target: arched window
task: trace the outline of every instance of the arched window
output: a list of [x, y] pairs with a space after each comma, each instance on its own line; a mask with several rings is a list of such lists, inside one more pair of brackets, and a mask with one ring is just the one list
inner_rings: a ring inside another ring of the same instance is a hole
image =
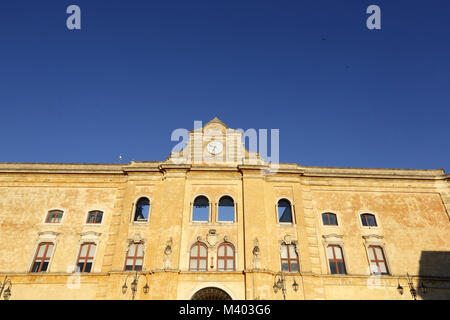
[[45, 243], [40, 243], [37, 249], [33, 262], [30, 272], [34, 273], [37, 272], [43, 272], [47, 271], [50, 260], [53, 252], [54, 244], [50, 242], [43, 242]]
[[86, 223], [91, 224], [100, 224], [102, 221], [103, 212], [98, 210], [93, 210], [88, 213], [88, 215]]
[[323, 225], [338, 225], [337, 218], [336, 214], [329, 212], [325, 212], [327, 213], [323, 213], [322, 216]]
[[90, 272], [92, 268], [94, 258], [96, 250], [96, 244], [91, 242], [87, 243], [83, 243], [80, 248], [79, 255], [77, 261], [77, 265], [79, 269], [79, 272]]
[[218, 271], [234, 271], [235, 269], [235, 252], [234, 247], [231, 243], [225, 242], [221, 244], [220, 244], [217, 250], [217, 265]]
[[370, 263], [370, 267], [372, 274], [381, 274], [385, 275], [389, 274], [389, 270], [388, 269], [384, 252], [381, 246], [369, 246], [368, 249], [368, 254]]
[[207, 249], [206, 245], [200, 242], [196, 242], [191, 248], [190, 253], [190, 270], [193, 271], [207, 271], [207, 262], [208, 256]]
[[363, 213], [365, 214], [361, 214], [361, 219], [363, 227], [364, 226], [374, 227], [377, 226], [377, 221], [376, 223], [375, 215], [367, 213]]
[[327, 248], [327, 252], [331, 274], [346, 274], [346, 270], [345, 265], [342, 249], [339, 245], [329, 245]]
[[292, 223], [293, 221], [292, 217], [291, 204], [287, 199], [282, 199], [278, 201], [278, 221], [284, 223]]
[[52, 210], [48, 212], [45, 222], [48, 223], [61, 223], [61, 222], [63, 215], [63, 211], [59, 210]]
[[193, 212], [192, 221], [204, 221], [208, 222], [209, 220], [209, 201], [207, 197], [203, 196], [199, 196], [195, 198], [193, 205]]
[[227, 196], [223, 196], [219, 201], [218, 208], [218, 220], [221, 221], [225, 221], [234, 222], [235, 218], [235, 214], [234, 201], [231, 197]]
[[135, 242], [129, 244], [128, 250], [126, 255], [124, 271], [141, 271], [142, 269], [144, 254], [144, 244], [141, 242], [133, 243]]
[[287, 272], [298, 272], [299, 270], [298, 264], [299, 266], [297, 251], [296, 253], [296, 248], [294, 244], [290, 244], [288, 245], [284, 243], [281, 246], [281, 263], [282, 271]]
[[150, 203], [149, 199], [145, 197], [142, 197], [137, 201], [135, 209], [134, 221], [148, 221], [150, 207]]

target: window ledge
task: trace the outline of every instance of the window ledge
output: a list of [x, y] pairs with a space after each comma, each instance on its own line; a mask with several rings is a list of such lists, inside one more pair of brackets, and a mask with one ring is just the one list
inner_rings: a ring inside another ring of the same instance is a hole
[[211, 223], [208, 221], [190, 221], [190, 223], [188, 224], [193, 225], [206, 225]]
[[129, 224], [132, 225], [138, 226], [142, 225], [146, 225], [149, 224], [149, 221], [133, 221]]
[[296, 224], [294, 223], [287, 223], [279, 222], [278, 221], [277, 226], [286, 227], [296, 227]]

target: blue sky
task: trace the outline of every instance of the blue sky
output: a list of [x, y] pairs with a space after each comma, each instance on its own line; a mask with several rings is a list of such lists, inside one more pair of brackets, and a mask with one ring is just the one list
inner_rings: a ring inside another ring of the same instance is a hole
[[[208, 121], [217, 116], [232, 128], [280, 129], [280, 161], [315, 166], [438, 169], [450, 170], [450, 25], [448, 0], [411, 1], [317, 0], [306, 1], [226, 0], [118, 1], [110, 0], [34, 1], [1, 1], [0, 10], [0, 162], [117, 163], [119, 154], [124, 156], [123, 162], [164, 160], [176, 142], [169, 141], [173, 129], [180, 128], [193, 129], [193, 120]], [[66, 28], [66, 8], [73, 3], [81, 7], [83, 30], [71, 31]], [[381, 7], [381, 30], [368, 30], [366, 9], [371, 3]]]

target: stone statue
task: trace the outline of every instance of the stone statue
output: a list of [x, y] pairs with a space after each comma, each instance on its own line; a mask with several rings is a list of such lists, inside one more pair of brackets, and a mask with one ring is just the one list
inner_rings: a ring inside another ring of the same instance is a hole
[[164, 269], [170, 269], [171, 262], [172, 244], [172, 238], [170, 238], [169, 241], [168, 241], [164, 251]]

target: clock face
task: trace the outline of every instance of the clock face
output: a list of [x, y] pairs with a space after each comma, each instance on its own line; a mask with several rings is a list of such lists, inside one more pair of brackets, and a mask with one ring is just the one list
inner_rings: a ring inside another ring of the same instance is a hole
[[212, 154], [215, 155], [216, 155], [222, 152], [223, 148], [223, 146], [221, 142], [217, 141], [211, 141], [207, 146], [207, 151]]

